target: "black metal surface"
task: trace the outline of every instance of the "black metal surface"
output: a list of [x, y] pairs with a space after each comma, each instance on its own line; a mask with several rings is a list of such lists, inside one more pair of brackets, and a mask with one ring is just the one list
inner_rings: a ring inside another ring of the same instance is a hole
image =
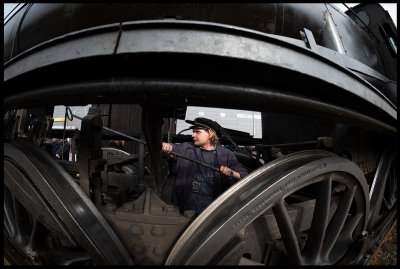
[[100, 177], [101, 160], [103, 156], [101, 148], [101, 143], [102, 125], [100, 120], [100, 116], [96, 113], [96, 108], [91, 107], [87, 116], [82, 119], [80, 136], [79, 137], [80, 141], [79, 160], [80, 185], [88, 197], [97, 204], [101, 204], [100, 186], [99, 185], [101, 180]]
[[[260, 81], [261, 77], [248, 78], [249, 75], [244, 72], [242, 76], [237, 76], [232, 74], [229, 69], [222, 73], [220, 79], [224, 80], [228, 78], [228, 72], [230, 78], [241, 79], [245, 81], [251, 79], [252, 83], [261, 83], [265, 85], [271, 85], [282, 87], [286, 89], [285, 93], [290, 94], [292, 99], [298, 98], [299, 95], [305, 98], [316, 98], [332, 104], [338, 103], [347, 108], [353, 108], [356, 101], [358, 105], [357, 109], [360, 113], [386, 121], [391, 121], [390, 117], [395, 117], [395, 110], [390, 103], [386, 100], [367, 83], [358, 77], [359, 83], [357, 87], [353, 87], [355, 75], [330, 61], [330, 65], [326, 65], [326, 59], [309, 51], [298, 51], [301, 41], [298, 45], [287, 43], [270, 37], [262, 36], [264, 40], [272, 41], [272, 43], [266, 43], [267, 46], [263, 48], [258, 41], [250, 39], [243, 39], [242, 42], [251, 42], [247, 45], [267, 49], [266, 54], [271, 54], [275, 50], [274, 46], [279, 46], [280, 59], [269, 58], [269, 65], [264, 67], [266, 72], [271, 74], [266, 81]], [[114, 76], [111, 83], [107, 78], [102, 81], [95, 81], [75, 83], [69, 82], [61, 87], [57, 86], [47, 86], [47, 88], [38, 88], [28, 93], [23, 93], [5, 97], [5, 103], [6, 107], [15, 107], [23, 104], [28, 106], [34, 103], [51, 102], [56, 102], [61, 99], [65, 102], [78, 104], [93, 102], [99, 103], [110, 102], [132, 102], [153, 99], [153, 102], [163, 102], [157, 100], [162, 98], [164, 103], [167, 102], [175, 104], [198, 104], [204, 99], [200, 97], [194, 98], [188, 98], [197, 93], [200, 86], [195, 79], [190, 83], [184, 83], [188, 86], [187, 92], [176, 92], [176, 89], [166, 89], [167, 85], [169, 81], [162, 80], [155, 83], [154, 88], [159, 88], [160, 92], [155, 96], [153, 90], [146, 90], [150, 82], [146, 75], [137, 82], [128, 82], [133, 78], [120, 77], [120, 82]], [[296, 107], [291, 104], [288, 108], [286, 102], [282, 103], [275, 97], [264, 100], [263, 105], [257, 105], [258, 95], [250, 89], [254, 87], [248, 87], [242, 88], [241, 94], [230, 94], [234, 100], [226, 100], [230, 107], [238, 103], [242, 108], [255, 109], [262, 111], [266, 109], [285, 109], [294, 111], [298, 113], [318, 114], [322, 115], [332, 111], [325, 108], [320, 110], [315, 113], [303, 109], [308, 106], [300, 107]], [[246, 52], [234, 47], [237, 42], [232, 39], [233, 37], [226, 38], [226, 36], [209, 32], [206, 37], [201, 31], [188, 31], [194, 37], [198, 34], [197, 38], [209, 38], [213, 35], [231, 47], [236, 53], [235, 57], [248, 57], [247, 60], [258, 62], [264, 62], [258, 56], [257, 60]], [[188, 51], [197, 52], [193, 57], [204, 49], [204, 53], [220, 54], [223, 58], [227, 56], [224, 51], [217, 47], [211, 51], [207, 48], [195, 47], [190, 43], [183, 43], [179, 46], [187, 46]], [[163, 52], [167, 53], [171, 49], [163, 44], [169, 40], [163, 40], [163, 35], [156, 41], [147, 40], [146, 45], [150, 42], [158, 52]], [[221, 98], [226, 98], [225, 91], [229, 90], [228, 88], [224, 90], [221, 86], [227, 84], [219, 82], [209, 94], [218, 97], [218, 91], [222, 94]], [[237, 34], [241, 33], [255, 35], [247, 31], [212, 25], [204, 25], [204, 27], [213, 27], [220, 30], [233, 31]], [[196, 74], [196, 70], [189, 70], [185, 68], [186, 71], [179, 72], [175, 71], [175, 75], [186, 77], [186, 80]], [[141, 39], [137, 41], [143, 42], [147, 39], [153, 37], [152, 31], [144, 31]], [[321, 64], [303, 66], [303, 63], [309, 61], [310, 55], [313, 60], [319, 59]], [[287, 62], [281, 58], [286, 57], [289, 59], [297, 59], [289, 68], [281, 66]], [[137, 53], [143, 53], [152, 49], [147, 47], [144, 52], [145, 47], [141, 47], [140, 42], [135, 49]], [[348, 117], [339, 113], [334, 118], [343, 121], [349, 121]], [[103, 70], [104, 71], [92, 74], [98, 76], [102, 74], [108, 76], [115, 72], [115, 70], [106, 75], [107, 71]], [[155, 74], [162, 71], [156, 68], [162, 68], [161, 64], [158, 67], [149, 69]], [[169, 22], [165, 25], [181, 25], [186, 27], [187, 23], [175, 23]], [[141, 66], [140, 74], [144, 75], [147, 71], [147, 67]], [[24, 89], [26, 86], [8, 85], [12, 88]], [[187, 50], [178, 46], [173, 48], [172, 51]], [[296, 79], [302, 80], [307, 86], [297, 83], [295, 83]], [[309, 74], [304, 77], [304, 68], [309, 68]], [[354, 94], [360, 97], [370, 99], [367, 101], [355, 98]], [[292, 80], [284, 80], [284, 76], [292, 76]], [[244, 93], [248, 94], [250, 98], [240, 98]], [[148, 24], [144, 23], [137, 23], [136, 26], [141, 27]], [[341, 87], [347, 88], [351, 93], [342, 91]], [[56, 66], [52, 66], [52, 72], [61, 73], [56, 71]], [[268, 94], [268, 90], [263, 86], [261, 90]], [[348, 95], [346, 98], [338, 98], [341, 94]], [[368, 102], [374, 103], [378, 107], [372, 107]], [[252, 72], [253, 76], [262, 70], [260, 69], [256, 72]], [[86, 87], [93, 87], [93, 89], [86, 91]], [[174, 83], [174, 87], [183, 87]], [[153, 24], [161, 26], [164, 24], [157, 23]], [[49, 97], [45, 99], [41, 98], [44, 95]], [[245, 62], [237, 62], [238, 66]], [[275, 67], [279, 69], [271, 69], [271, 65]], [[92, 70], [89, 66], [84, 70]], [[321, 82], [320, 78], [324, 78], [325, 82]], [[358, 120], [350, 122], [358, 124]], [[287, 50], [282, 50], [284, 44]], [[124, 72], [122, 67], [118, 72]], [[235, 58], [229, 57], [227, 59], [233, 60]], [[251, 68], [244, 68], [244, 70], [251, 70]], [[209, 74], [216, 75], [215, 71]], [[374, 128], [376, 131], [383, 128]], [[131, 48], [126, 48], [132, 53]], [[169, 74], [164, 72], [164, 77]], [[340, 77], [340, 82], [335, 79]], [[321, 88], [326, 89], [321, 93]], [[376, 93], [371, 96], [371, 91]], [[36, 73], [35, 80], [37, 84], [37, 78]], [[137, 86], [139, 91], [134, 90]], [[217, 61], [223, 62], [221, 58]], [[345, 78], [349, 79], [348, 84]], [[177, 34], [182, 30], [177, 30]], [[131, 35], [136, 31], [131, 31]], [[164, 36], [168, 39], [172, 37]], [[268, 49], [268, 45], [273, 47]], [[263, 74], [262, 78], [267, 78]], [[224, 69], [219, 68], [220, 72]], [[74, 77], [79, 78], [78, 74]], [[172, 30], [171, 34], [176, 32]], [[211, 81], [215, 79], [210, 77]], [[241, 81], [235, 81], [236, 84]], [[123, 41], [121, 44], [127, 43]], [[336, 85], [340, 85], [339, 89]], [[75, 96], [79, 95], [79, 99]], [[175, 95], [174, 99], [171, 95]], [[364, 125], [372, 125], [369, 123]], [[258, 38], [261, 35], [257, 34]], [[305, 59], [300, 58], [305, 56]], [[70, 70], [75, 70], [75, 67]], [[285, 92], [282, 89], [281, 93]], [[302, 73], [295, 73], [299, 71]], [[252, 65], [257, 63], [253, 62]], [[132, 84], [136, 84], [136, 87]]]
[[[393, 61], [387, 63], [388, 48], [382, 46], [381, 42], [369, 38], [367, 31], [360, 27], [333, 5], [327, 4], [270, 4], [241, 4], [237, 5], [223, 4], [165, 4], [123, 4], [95, 5], [73, 4], [28, 4], [9, 22], [5, 26], [5, 59], [15, 58], [19, 53], [53, 38], [64, 40], [63, 36], [67, 37], [73, 32], [93, 28], [101, 29], [103, 25], [115, 24], [114, 29], [118, 31], [117, 23], [134, 21], [173, 18], [177, 20], [186, 20], [219, 23], [247, 28], [265, 33], [279, 35], [297, 39], [301, 39], [300, 31], [310, 30], [317, 44], [317, 49], [328, 47], [334, 55], [335, 50], [346, 56], [339, 61], [347, 67], [349, 62], [363, 63], [393, 80], [397, 81], [392, 75], [396, 65]], [[367, 6], [380, 23], [392, 23], [390, 19], [384, 18], [379, 13], [382, 7], [375, 3]], [[392, 90], [385, 90], [391, 86], [383, 84], [367, 75], [364, 79], [376, 85], [381, 85], [380, 88], [396, 103]], [[34, 34], [35, 38], [25, 38], [24, 33]], [[91, 14], [99, 14], [89, 18], [85, 15], [90, 11]], [[336, 43], [343, 47], [341, 52], [337, 47]], [[358, 68], [355, 70], [368, 70], [368, 68]], [[69, 50], [62, 50], [64, 55]], [[107, 46], [103, 44], [104, 53]], [[114, 49], [110, 47], [109, 53]], [[114, 36], [118, 41], [118, 35]], [[15, 42], [19, 46], [14, 46]], [[364, 49], [360, 50], [361, 45]]]
[[[140, 22], [123, 25], [124, 30], [119, 38], [116, 37], [116, 30], [114, 26], [105, 28], [101, 34], [94, 30], [89, 30], [83, 38], [78, 34], [67, 37], [63, 43], [51, 45], [20, 59], [17, 63], [8, 65], [5, 70], [5, 81], [38, 68], [56, 64], [67, 63], [68, 60], [77, 60], [87, 57], [86, 64], [97, 60], [93, 57], [109, 55], [114, 55], [113, 47], [117, 45], [116, 55], [159, 52], [168, 53], [184, 53], [212, 55], [226, 57], [230, 59], [241, 59], [270, 65], [269, 68], [284, 68], [276, 74], [282, 73], [278, 77], [272, 76], [264, 77], [271, 86], [277, 83], [286, 85], [289, 81], [281, 81], [286, 72], [294, 72], [301, 76], [306, 75], [304, 79], [310, 80], [306, 89], [302, 88], [301, 92], [313, 92], [323, 99], [329, 91], [330, 102], [345, 102], [336, 98], [332, 91], [340, 89], [354, 98], [360, 98], [379, 107], [394, 117], [390, 102], [382, 93], [362, 78], [346, 69], [348, 58], [340, 54], [333, 54], [325, 50], [307, 50], [303, 41], [292, 39], [283, 39], [278, 36], [267, 35], [241, 28], [235, 28], [221, 25], [178, 21], [167, 21], [161, 22], [155, 21], [153, 22]], [[116, 71], [121, 75], [126, 71], [116, 69], [105, 71], [109, 68], [95, 71], [96, 67], [92, 66], [84, 68], [94, 76], [110, 75]], [[370, 75], [370, 69], [359, 64], [356, 71]], [[106, 41], [106, 45], [97, 49], [95, 45], [101, 40]], [[251, 47], [253, 51], [258, 51], [257, 55], [251, 53], [243, 47]], [[182, 37], [191, 36], [183, 42], [175, 43]], [[154, 40], [154, 27], [159, 33]], [[320, 80], [324, 81], [327, 85], [317, 85]], [[321, 88], [325, 88], [325, 95], [320, 95]], [[242, 36], [240, 46], [237, 40], [238, 36]], [[218, 45], [212, 46], [204, 46], [211, 42]], [[64, 77], [56, 81], [59, 83], [68, 77]], [[46, 84], [51, 84], [51, 79], [46, 80]], [[86, 47], [93, 47], [90, 51], [86, 51]], [[295, 74], [288, 74], [295, 80]], [[180, 74], [188, 76], [187, 71]], [[153, 73], [158, 69], [153, 67]], [[36, 88], [33, 83], [31, 89]], [[305, 61], [311, 64], [304, 65]], [[19, 90], [24, 91], [26, 86]], [[245, 71], [242, 76], [247, 76]], [[253, 83], [262, 79], [258, 78]], [[84, 76], [87, 81], [88, 76]], [[133, 42], [134, 46], [130, 46]], [[118, 64], [122, 67], [122, 63]]]
[[[118, 138], [122, 138], [131, 140], [139, 143], [146, 144], [146, 141], [142, 140], [136, 138], [125, 134], [112, 129], [108, 128], [104, 126], [102, 126], [100, 127], [109, 133], [113, 133], [111, 134], [117, 135]], [[74, 115], [72, 116], [81, 120], [83, 120], [83, 118], [76, 115]]]
[[[362, 28], [366, 28], [364, 24], [369, 28], [373, 36], [379, 40], [376, 44], [377, 49], [381, 55], [382, 63], [382, 67], [386, 76], [392, 80], [397, 81], [397, 55], [391, 48], [388, 38], [391, 35], [398, 47], [397, 34], [397, 29], [389, 13], [381, 6], [374, 3], [362, 3], [351, 8], [352, 9], [345, 12], [355, 23], [360, 24]], [[390, 33], [382, 30], [389, 28]], [[358, 19], [355, 14], [359, 17]]]
[[150, 106], [145, 103], [142, 107], [142, 126], [147, 147], [151, 159], [152, 167], [154, 172], [156, 193], [160, 195], [161, 185], [162, 187], [161, 163], [162, 133], [163, 115], [160, 107], [154, 106]]
[[[16, 141], [11, 144], [5, 144], [4, 147], [5, 160], [10, 160], [13, 164], [8, 171], [20, 171], [26, 176], [21, 178], [21, 190], [28, 191], [34, 189], [31, 193], [36, 195], [31, 196], [32, 204], [26, 203], [23, 204], [27, 210], [32, 209], [31, 212], [37, 212], [41, 210], [44, 212], [53, 212], [55, 217], [47, 218], [45, 216], [37, 218], [44, 226], [51, 230], [45, 221], [58, 220], [56, 227], [63, 229], [67, 232], [77, 245], [81, 246], [91, 257], [95, 264], [133, 264], [125, 248], [121, 243], [111, 228], [93, 204], [65, 170], [46, 152], [31, 143], [22, 141]], [[18, 191], [14, 189], [10, 189], [10, 195], [18, 195]], [[38, 195], [46, 200], [46, 204], [41, 204]], [[22, 202], [21, 196], [15, 196]], [[37, 204], [39, 208], [30, 208]], [[23, 195], [22, 199], [30, 197]], [[62, 236], [60, 232], [55, 233]], [[5, 182], [11, 182], [6, 179]], [[5, 174], [6, 178], [9, 174]], [[10, 241], [16, 240], [15, 238]]]
[[[274, 34], [300, 39], [299, 31], [306, 27], [312, 31], [318, 44], [332, 48], [334, 28], [345, 41], [350, 40], [346, 46], [346, 55], [362, 61], [370, 61], [368, 56], [372, 54], [378, 58], [379, 55], [365, 32], [347, 16], [330, 5], [320, 4], [295, 4], [275, 3], [253, 4], [219, 4], [93, 4], [89, 5], [81, 4], [28, 4], [17, 13], [5, 26], [5, 61], [36, 45], [48, 40], [68, 33], [102, 25], [141, 20], [164, 19], [188, 20], [214, 22], [243, 27], [267, 33]], [[335, 16], [335, 27], [329, 27], [325, 17]], [[357, 49], [361, 43], [368, 51]], [[12, 46], [11, 40], [16, 39], [17, 46]], [[369, 63], [376, 68], [377, 62]], [[35, 38], [26, 38], [32, 34]], [[88, 12], [93, 16], [87, 17]], [[364, 39], [369, 42], [362, 43]], [[18, 27], [19, 31], [14, 30]], [[338, 18], [340, 15], [343, 19]]]
[[[250, 108], [254, 110], [262, 111], [266, 109], [279, 111], [283, 108], [288, 112], [302, 114], [353, 125], [366, 129], [393, 134], [397, 132], [396, 128], [381, 121], [349, 109], [313, 99], [267, 89], [261, 89], [245, 87], [234, 85], [224, 85], [194, 82], [148, 81], [126, 81], [119, 83], [92, 83], [64, 86], [58, 89], [52, 88], [39, 90], [35, 92], [26, 93], [12, 97], [5, 97], [5, 106], [9, 108], [23, 105], [27, 106], [44, 102], [49, 103], [62, 98], [69, 104], [79, 105], [83, 101], [87, 102], [91, 100], [96, 103], [105, 102], [121, 102], [121, 97], [130, 92], [130, 102], [141, 102], [150, 100], [155, 103], [164, 102], [172, 102], [181, 104], [194, 105], [202, 104], [205, 98], [210, 98], [207, 105], [230, 108], [234, 107], [242, 109]], [[75, 97], [79, 95], [80, 100], [77, 104]], [[45, 101], [41, 96], [50, 96]], [[220, 103], [220, 99], [224, 99], [224, 103]], [[66, 92], [72, 97], [65, 96]], [[165, 95], [160, 97], [160, 93]]]
[[[285, 260], [295, 264], [333, 264], [339, 262], [354, 245], [358, 245], [354, 238], [365, 228], [367, 216], [369, 210], [368, 191], [365, 179], [359, 168], [349, 161], [320, 151], [305, 151], [296, 153], [270, 163], [253, 172], [222, 195], [209, 206], [191, 225], [182, 235], [172, 250], [166, 262], [168, 264], [206, 264], [217, 261], [222, 258], [218, 256], [221, 251], [232, 238], [239, 237], [242, 229], [254, 221], [266, 210], [272, 206], [287, 254]], [[297, 237], [283, 201], [296, 191], [302, 190], [306, 187], [320, 181], [317, 190], [315, 212], [310, 228], [309, 235], [311, 239], [307, 240], [304, 249], [300, 249]], [[332, 208], [331, 198], [334, 194], [333, 182], [339, 182], [347, 187], [338, 203]], [[347, 217], [351, 204], [353, 209], [350, 220]], [[207, 251], [212, 247], [214, 255]], [[351, 258], [346, 256], [346, 261], [350, 262]]]

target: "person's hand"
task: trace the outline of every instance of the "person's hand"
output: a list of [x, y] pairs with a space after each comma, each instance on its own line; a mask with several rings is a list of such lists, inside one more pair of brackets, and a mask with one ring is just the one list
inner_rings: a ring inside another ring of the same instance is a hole
[[162, 146], [162, 151], [169, 154], [173, 150], [173, 146], [171, 144], [167, 143], [164, 143], [163, 141]]
[[225, 175], [228, 176], [236, 176], [234, 177], [240, 178], [240, 174], [225, 166], [220, 166], [220, 173]]
[[59, 158], [60, 160], [60, 155], [58, 154], [56, 154], [56, 158]]

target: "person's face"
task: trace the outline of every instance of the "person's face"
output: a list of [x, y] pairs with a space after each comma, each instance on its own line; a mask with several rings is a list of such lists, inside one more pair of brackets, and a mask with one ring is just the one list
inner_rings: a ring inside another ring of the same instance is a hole
[[52, 138], [52, 142], [55, 143], [57, 140], [57, 138]]
[[209, 143], [210, 143], [210, 139], [211, 137], [210, 133], [206, 130], [202, 129], [193, 129], [192, 139], [193, 138], [194, 145], [199, 146], [203, 146]]

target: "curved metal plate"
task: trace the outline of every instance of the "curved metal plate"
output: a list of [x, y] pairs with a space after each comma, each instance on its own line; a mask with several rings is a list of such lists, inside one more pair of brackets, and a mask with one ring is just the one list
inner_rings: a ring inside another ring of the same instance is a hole
[[[94, 34], [99, 28], [72, 34], [56, 39], [66, 41], [61, 43], [48, 41], [49, 47], [41, 49], [36, 47], [36, 53], [24, 52], [27, 56], [6, 66], [4, 73], [4, 81], [34, 69], [52, 64], [79, 58], [92, 56], [133, 53], [187, 53], [203, 55], [209, 55], [232, 58], [256, 62], [283, 69], [326, 82], [334, 87], [342, 89], [355, 95], [378, 107], [393, 118], [397, 120], [397, 112], [389, 100], [372, 85], [352, 71], [336, 63], [335, 60], [308, 49], [305, 44], [291, 38], [284, 38], [247, 29], [219, 24], [188, 21], [143, 21], [127, 23], [122, 23], [121, 37], [115, 29], [116, 25], [101, 27], [101, 34]], [[106, 45], [100, 45], [106, 41]], [[82, 38], [82, 33], [86, 34]]]

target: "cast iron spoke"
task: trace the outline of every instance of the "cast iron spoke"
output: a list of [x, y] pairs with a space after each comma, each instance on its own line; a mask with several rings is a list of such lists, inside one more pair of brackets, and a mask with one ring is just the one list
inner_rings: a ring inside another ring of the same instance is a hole
[[20, 212], [19, 203], [15, 197], [13, 195], [12, 197], [13, 203], [13, 207], [14, 211], [13, 214], [15, 222], [15, 235], [16, 241], [17, 241], [21, 243], [22, 241], [21, 229], [21, 225]]
[[37, 250], [40, 246], [41, 238], [43, 238], [43, 234], [44, 228], [42, 224], [41, 226], [41, 223], [35, 219], [34, 222], [33, 228], [30, 237], [30, 248], [33, 250]]
[[11, 238], [13, 238], [16, 234], [15, 221], [13, 213], [12, 203], [12, 199], [8, 189], [4, 188], [4, 224]]
[[348, 189], [344, 192], [342, 199], [338, 208], [330, 224], [326, 233], [326, 239], [323, 245], [322, 254], [323, 252], [326, 258], [329, 254], [337, 240], [338, 237], [342, 229], [353, 201], [353, 200], [357, 186], [353, 185]]
[[363, 216], [363, 214], [361, 213], [357, 213], [359, 214], [354, 215], [344, 227], [340, 237], [340, 240], [346, 240], [350, 242], [353, 241], [353, 237], [352, 235], [353, 233], [360, 221]]
[[320, 253], [325, 234], [326, 228], [328, 223], [330, 202], [331, 198], [332, 177], [330, 176], [328, 179], [318, 183], [319, 186], [316, 201], [312, 222], [309, 234], [304, 251], [304, 256], [307, 256], [307, 259], [311, 261], [315, 259]]
[[19, 237], [20, 242], [25, 245], [29, 242], [30, 236], [30, 232], [31, 228], [27, 217], [28, 212], [26, 210], [21, 204], [15, 197], [13, 197], [14, 213], [16, 224], [17, 234]]
[[382, 200], [385, 205], [387, 208], [388, 209], [390, 209], [390, 207], [389, 203], [383, 195], [383, 200]]
[[301, 254], [296, 235], [290, 217], [284, 204], [284, 199], [282, 198], [274, 205], [272, 209], [278, 225], [281, 236], [285, 246], [288, 258], [292, 259], [296, 265], [301, 265], [304, 263], [303, 258]]

